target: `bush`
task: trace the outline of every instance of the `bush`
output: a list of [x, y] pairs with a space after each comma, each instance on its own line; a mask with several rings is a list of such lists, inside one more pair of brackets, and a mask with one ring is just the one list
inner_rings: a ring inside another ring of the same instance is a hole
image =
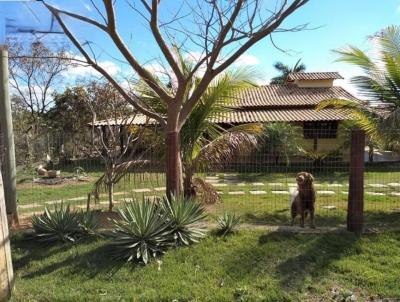
[[44, 214], [38, 215], [34, 215], [32, 218], [32, 225], [35, 232], [35, 237], [42, 242], [53, 242], [57, 241], [68, 242], [75, 242], [82, 237], [89, 234], [93, 234], [97, 225], [94, 215], [90, 212], [86, 213], [75, 211], [71, 211], [69, 205], [65, 207], [62, 203], [59, 208], [56, 205], [54, 211], [50, 211], [46, 206]]
[[156, 257], [156, 255], [164, 253], [172, 243], [172, 237], [167, 218], [160, 207], [148, 200], [143, 200], [140, 202], [134, 201], [126, 204], [122, 209], [119, 209], [120, 220], [112, 220], [114, 227], [110, 235], [113, 239], [112, 245], [114, 249], [113, 253], [117, 259], [123, 259], [129, 261], [137, 260], [142, 261], [147, 264], [151, 257]]
[[80, 231], [81, 234], [90, 235], [95, 235], [97, 230], [98, 224], [97, 220], [94, 214], [94, 212], [90, 211], [85, 212], [81, 211], [83, 212], [78, 213], [78, 219], [79, 223]]
[[218, 224], [217, 233], [219, 235], [225, 236], [237, 232], [237, 230], [240, 224], [240, 217], [238, 216], [234, 213], [225, 212], [223, 216], [218, 218], [217, 221]]
[[177, 198], [173, 197], [170, 201], [165, 197], [162, 207], [167, 217], [170, 229], [173, 235], [174, 239], [176, 245], [189, 245], [198, 241], [206, 235], [203, 229], [195, 226], [195, 224], [203, 220], [206, 216], [204, 208], [197, 202], [191, 199]]

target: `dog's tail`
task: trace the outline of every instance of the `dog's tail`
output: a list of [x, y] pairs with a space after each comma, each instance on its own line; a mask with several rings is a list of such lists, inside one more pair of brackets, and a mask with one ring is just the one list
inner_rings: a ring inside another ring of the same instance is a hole
[[290, 196], [289, 201], [289, 209], [290, 209], [295, 199], [298, 194], [298, 189], [295, 187], [289, 187]]

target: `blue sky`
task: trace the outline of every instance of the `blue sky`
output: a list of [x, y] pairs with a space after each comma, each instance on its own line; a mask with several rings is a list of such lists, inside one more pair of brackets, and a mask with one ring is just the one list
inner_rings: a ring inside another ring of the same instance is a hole
[[[306, 65], [308, 71], [339, 71], [347, 80], [337, 84], [345, 86], [354, 93], [354, 89], [348, 84], [348, 79], [358, 73], [356, 69], [342, 63], [333, 62], [338, 56], [331, 50], [340, 48], [350, 44], [366, 50], [369, 46], [366, 37], [391, 24], [400, 24], [400, 0], [312, 0], [286, 20], [285, 26], [307, 23], [312, 28], [318, 29], [293, 33], [281, 33], [273, 35], [275, 42], [280, 48], [290, 50], [287, 54], [274, 48], [268, 40], [262, 41], [249, 50], [240, 60], [241, 65], [251, 65], [261, 74], [260, 82], [266, 83], [275, 74], [272, 64], [279, 60], [292, 66], [300, 57]], [[144, 31], [143, 22], [132, 16], [132, 11], [125, 6], [118, 10], [118, 21], [121, 32], [139, 58], [145, 61], [156, 53], [154, 43], [148, 32]], [[122, 71], [126, 72], [127, 68], [111, 58], [111, 56], [120, 57], [108, 39], [85, 25], [69, 22], [75, 33], [83, 40], [89, 39], [97, 43], [102, 50], [101, 60], [110, 68], [114, 68], [116, 72]], [[30, 4], [38, 15], [31, 20], [21, 13], [21, 5], [11, 1], [2, 1], [0, 5], [0, 24], [2, 19], [7, 18], [8, 22], [32, 23], [36, 25], [38, 18], [43, 24], [48, 24], [49, 20], [46, 16], [47, 12], [38, 8], [37, 4]], [[72, 10], [95, 16], [95, 11], [86, 1], [68, 0], [52, 1], [61, 7], [66, 7]], [[60, 36], [49, 38], [51, 43], [58, 43], [63, 40]], [[84, 73], [82, 69], [71, 72], [71, 77]], [[166, 4], [165, 10], [174, 10], [174, 4]], [[10, 19], [20, 19], [14, 22]]]

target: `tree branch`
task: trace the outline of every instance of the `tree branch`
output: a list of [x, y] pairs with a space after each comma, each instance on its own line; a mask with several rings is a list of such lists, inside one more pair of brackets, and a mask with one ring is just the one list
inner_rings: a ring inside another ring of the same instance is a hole
[[137, 100], [133, 100], [125, 91], [113, 77], [103, 68], [97, 64], [92, 59], [88, 54], [83, 48], [77, 39], [68, 28], [65, 24], [60, 15], [54, 10], [52, 6], [45, 4], [47, 8], [51, 11], [54, 16], [59, 23], [65, 33], [71, 41], [80, 52], [84, 56], [87, 61], [87, 63], [105, 77], [124, 98], [136, 109], [140, 112], [158, 121], [162, 127], [165, 127], [166, 123], [162, 116], [139, 105]]

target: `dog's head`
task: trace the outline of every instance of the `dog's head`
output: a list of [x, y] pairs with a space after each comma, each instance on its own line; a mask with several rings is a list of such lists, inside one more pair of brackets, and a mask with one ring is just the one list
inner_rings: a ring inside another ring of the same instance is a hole
[[305, 172], [299, 172], [296, 177], [296, 181], [299, 186], [310, 186], [313, 184], [314, 178], [311, 173]]

